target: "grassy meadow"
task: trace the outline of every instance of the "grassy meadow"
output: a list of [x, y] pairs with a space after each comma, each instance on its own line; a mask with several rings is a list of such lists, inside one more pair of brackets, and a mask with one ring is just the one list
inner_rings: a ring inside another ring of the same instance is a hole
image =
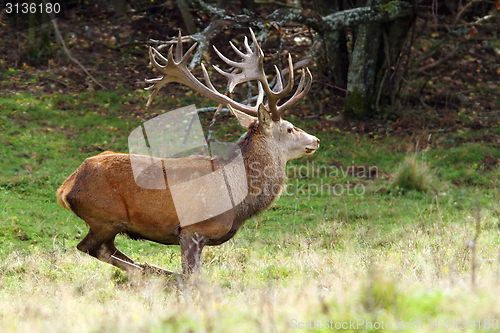
[[[154, 277], [132, 280], [119, 270], [78, 251], [76, 245], [88, 231], [84, 222], [57, 205], [55, 190], [86, 158], [106, 150], [127, 152], [127, 137], [134, 128], [157, 113], [192, 103], [204, 107], [205, 100], [192, 95], [171, 97], [164, 92], [151, 110], [144, 110], [147, 92], [119, 91], [78, 94], [1, 94], [0, 102], [0, 332], [233, 332], [406, 331], [410, 332], [497, 331], [500, 324], [499, 282], [500, 220], [499, 188], [500, 128], [477, 131], [464, 129], [449, 133], [435, 133], [403, 138], [393, 137], [382, 131], [364, 135], [343, 132], [317, 119], [305, 119], [289, 114], [284, 118], [321, 139], [321, 147], [315, 154], [289, 163], [289, 188], [270, 210], [248, 221], [233, 239], [221, 246], [206, 248], [203, 255], [203, 273], [188, 282]], [[118, 236], [117, 247], [137, 262], [145, 262], [181, 272], [179, 248]], [[235, 141], [244, 131], [228, 115], [219, 115], [214, 126], [214, 135], [221, 140]], [[213, 114], [207, 114], [202, 123], [207, 129]]]

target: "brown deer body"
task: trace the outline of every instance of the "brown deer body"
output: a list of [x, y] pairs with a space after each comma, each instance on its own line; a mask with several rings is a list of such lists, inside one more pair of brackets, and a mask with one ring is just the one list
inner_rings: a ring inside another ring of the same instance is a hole
[[[147, 189], [137, 185], [132, 169], [131, 155], [107, 152], [88, 158], [58, 189], [57, 198], [60, 205], [74, 213], [86, 222], [90, 229], [88, 234], [78, 245], [79, 250], [131, 273], [136, 273], [152, 267], [148, 265], [137, 265], [114, 246], [115, 236], [120, 233], [128, 234], [131, 238], [145, 239], [168, 245], [181, 245], [184, 273], [189, 273], [199, 266], [201, 252], [204, 246], [221, 244], [233, 237], [244, 221], [269, 207], [279, 196], [285, 186], [285, 167], [288, 160], [312, 153], [319, 147], [319, 139], [306, 133], [279, 117], [278, 98], [274, 101], [262, 71], [257, 79], [263, 86], [268, 98], [269, 110], [260, 102], [253, 110], [236, 102], [224, 101], [209, 82], [207, 74], [206, 79], [209, 92], [199, 88], [192, 80], [189, 84], [176, 76], [175, 81], [183, 83], [217, 101], [226, 103], [242, 125], [248, 128], [246, 136], [238, 142], [235, 148], [240, 150], [245, 170], [235, 170], [226, 177], [246, 181], [248, 192], [241, 202], [223, 213], [193, 224], [181, 226], [168, 184], [166, 189]], [[206, 156], [191, 156], [177, 159], [162, 159], [164, 172], [186, 176], [203, 174], [212, 171], [203, 166], [213, 158]], [[163, 81], [153, 80], [155, 90], [149, 103], [166, 81], [172, 82], [172, 70], [169, 66], [183, 70], [182, 63], [186, 61], [187, 55], [183, 57], [179, 39], [175, 64], [171, 49], [165, 66], [159, 68], [164, 74]], [[308, 86], [304, 85], [305, 73], [293, 98], [297, 100], [310, 88], [310, 73]], [[260, 56], [261, 51], [251, 33], [257, 51], [253, 54], [245, 43], [250, 56]], [[137, 160], [150, 161], [151, 157], [132, 155]], [[154, 52], [150, 52], [152, 63], [158, 68]], [[218, 168], [225, 166], [224, 158], [219, 158]], [[192, 201], [188, 193], [184, 201], [189, 205]], [[281, 90], [290, 90], [293, 83], [293, 77], [286, 88]], [[234, 85], [245, 81], [232, 78]], [[188, 72], [181, 77], [190, 76]], [[230, 150], [229, 156], [235, 152]]]

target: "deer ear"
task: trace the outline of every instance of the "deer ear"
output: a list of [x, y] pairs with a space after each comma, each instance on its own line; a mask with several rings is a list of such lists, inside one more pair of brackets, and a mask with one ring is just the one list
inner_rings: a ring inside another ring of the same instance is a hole
[[248, 129], [250, 125], [256, 118], [245, 113], [234, 109], [231, 105], [227, 105], [228, 108], [232, 114], [236, 117], [239, 124], [243, 127], [247, 129]]
[[261, 102], [258, 109], [258, 113], [259, 127], [260, 125], [263, 130], [266, 130], [270, 128], [272, 124], [272, 120], [271, 116], [268, 111]]

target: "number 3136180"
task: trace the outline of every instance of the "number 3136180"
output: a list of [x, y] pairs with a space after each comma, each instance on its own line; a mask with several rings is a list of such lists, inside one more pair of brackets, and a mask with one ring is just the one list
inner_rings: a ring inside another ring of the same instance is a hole
[[498, 319], [489, 320], [491, 319], [469, 320], [463, 319], [459, 320], [459, 319], [452, 320], [446, 319], [444, 322], [444, 328], [447, 329], [498, 329]]
[[39, 13], [40, 14], [44, 13], [49, 14], [54, 13], [56, 14], [60, 12], [61, 8], [59, 3], [55, 3], [53, 4], [49, 2], [43, 3], [30, 3], [24, 2], [26, 3], [5, 3], [5, 9], [7, 14], [35, 14]]

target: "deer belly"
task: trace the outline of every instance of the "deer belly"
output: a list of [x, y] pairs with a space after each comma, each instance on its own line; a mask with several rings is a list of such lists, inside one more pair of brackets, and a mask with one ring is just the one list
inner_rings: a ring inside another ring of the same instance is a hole
[[179, 224], [179, 220], [168, 188], [163, 190], [140, 190], [132, 196], [125, 199], [128, 216], [128, 223], [125, 233], [134, 238], [140, 238], [149, 240], [164, 244], [178, 244], [177, 238], [174, 233], [175, 229]]

